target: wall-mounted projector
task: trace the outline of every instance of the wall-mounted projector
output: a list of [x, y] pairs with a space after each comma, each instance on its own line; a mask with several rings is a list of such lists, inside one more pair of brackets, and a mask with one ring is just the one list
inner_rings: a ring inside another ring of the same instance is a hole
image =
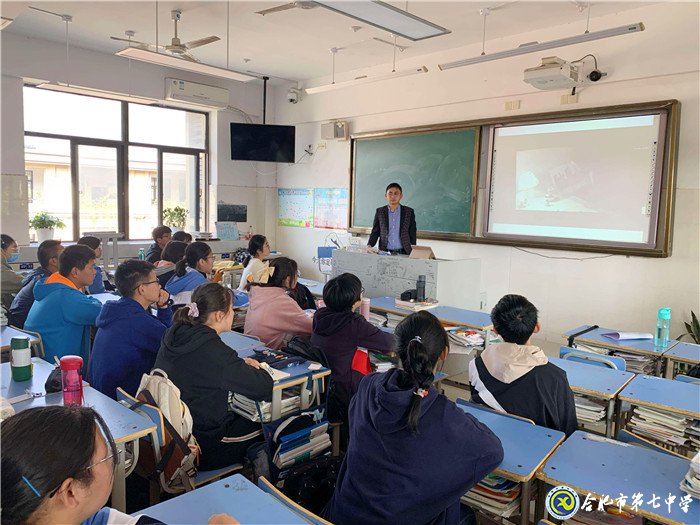
[[581, 85], [584, 79], [579, 67], [557, 57], [544, 57], [541, 64], [536, 67], [524, 70], [524, 81], [529, 84], [538, 89], [545, 90], [559, 90], [572, 88]]

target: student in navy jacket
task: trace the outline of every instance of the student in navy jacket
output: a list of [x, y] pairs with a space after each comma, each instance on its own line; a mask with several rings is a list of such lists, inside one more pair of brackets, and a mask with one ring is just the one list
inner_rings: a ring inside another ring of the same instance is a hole
[[393, 345], [393, 336], [381, 330], [370, 323], [355, 310], [361, 305], [362, 285], [358, 277], [349, 273], [344, 273], [328, 281], [323, 288], [323, 298], [325, 306], [317, 311], [314, 316], [311, 343], [323, 350], [331, 369], [331, 377], [335, 385], [335, 399], [341, 412], [336, 419], [347, 421], [347, 408], [351, 398], [355, 393], [362, 378], [370, 371], [367, 350], [371, 350], [386, 353], [391, 352]]
[[[117, 387], [121, 387], [132, 396], [136, 395], [142, 374], [149, 373], [153, 367], [163, 334], [172, 322], [172, 313], [170, 296], [161, 286], [156, 277], [154, 265], [146, 261], [132, 259], [118, 265], [115, 275], [116, 286], [122, 296], [119, 300], [106, 302], [96, 320], [97, 333], [94, 341], [88, 375], [90, 385], [115, 400]], [[151, 307], [156, 307], [157, 316], [153, 316], [150, 311]]]
[[489, 346], [480, 356], [470, 362], [469, 372], [472, 400], [498, 410], [530, 419], [539, 425], [564, 432], [568, 436], [578, 429], [574, 398], [565, 372], [554, 364], [548, 362], [548, 358], [539, 347], [531, 345], [530, 337], [540, 330], [536, 307], [523, 296], [511, 294], [505, 296], [496, 304], [491, 313], [494, 329], [503, 339], [504, 343]]
[[334, 495], [324, 511], [325, 517], [336, 525], [392, 524], [433, 525], [456, 525], [460, 520], [460, 497], [503, 461], [503, 451], [500, 441], [488, 428], [461, 410], [432, 386], [438, 360], [444, 360], [448, 352], [448, 339], [438, 319], [428, 312], [422, 311], [410, 315], [398, 325], [395, 332], [396, 346], [404, 368], [368, 375], [362, 380], [350, 406], [350, 444], [341, 467]]

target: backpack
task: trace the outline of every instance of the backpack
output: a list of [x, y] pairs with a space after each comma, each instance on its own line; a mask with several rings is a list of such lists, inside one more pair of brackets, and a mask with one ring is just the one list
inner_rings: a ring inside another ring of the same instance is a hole
[[[133, 411], [145, 403], [158, 408], [163, 416], [163, 431], [164, 439], [160, 446], [160, 454], [155, 454], [146, 470], [151, 471], [151, 478], [158, 481], [163, 490], [172, 493], [193, 490], [199, 460], [200, 448], [193, 434], [193, 419], [187, 406], [180, 398], [180, 392], [162, 369], [154, 369], [150, 374], [143, 374], [136, 396], [139, 402], [131, 407]], [[148, 454], [144, 459], [148, 464]]]
[[330, 456], [322, 456], [296, 466], [292, 467], [284, 478], [284, 483], [282, 491], [287, 497], [315, 514], [321, 514], [333, 495], [343, 458]]

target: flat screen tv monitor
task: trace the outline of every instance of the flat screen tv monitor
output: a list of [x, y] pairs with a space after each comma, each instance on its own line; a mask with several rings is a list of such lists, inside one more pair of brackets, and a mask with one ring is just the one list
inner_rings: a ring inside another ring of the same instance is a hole
[[269, 162], [294, 163], [295, 147], [295, 127], [278, 125], [254, 124], [230, 123], [231, 143], [231, 159], [236, 160]]

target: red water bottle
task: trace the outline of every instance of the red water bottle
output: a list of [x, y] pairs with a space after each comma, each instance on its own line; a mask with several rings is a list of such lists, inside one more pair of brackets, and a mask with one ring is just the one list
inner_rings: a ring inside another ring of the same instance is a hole
[[73, 355], [68, 355], [60, 358], [60, 364], [62, 384], [63, 398], [64, 406], [74, 405], [81, 406], [83, 401], [82, 371], [83, 363], [82, 357]]

